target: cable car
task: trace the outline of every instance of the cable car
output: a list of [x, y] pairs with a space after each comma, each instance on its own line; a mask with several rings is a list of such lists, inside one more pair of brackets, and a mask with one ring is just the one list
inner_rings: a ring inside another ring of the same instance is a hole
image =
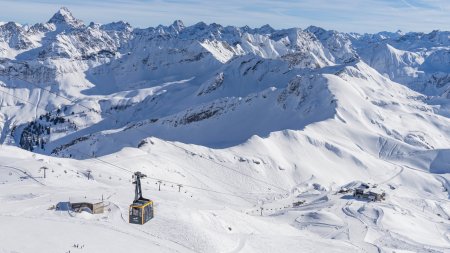
[[133, 202], [129, 208], [129, 223], [136, 224], [140, 224], [140, 225], [144, 224], [148, 221], [154, 217], [153, 208], [153, 201], [145, 198], [143, 198], [142, 194], [141, 183], [140, 179], [147, 176], [139, 172], [135, 172], [134, 176], [134, 180], [133, 184], [135, 184], [135, 198]]

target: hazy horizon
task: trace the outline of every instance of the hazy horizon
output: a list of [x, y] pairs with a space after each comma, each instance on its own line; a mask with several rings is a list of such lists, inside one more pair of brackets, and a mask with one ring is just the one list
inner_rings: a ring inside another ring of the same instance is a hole
[[134, 27], [144, 28], [170, 24], [175, 20], [181, 20], [187, 25], [192, 25], [199, 22], [216, 23], [223, 25], [259, 27], [266, 24], [278, 29], [294, 27], [305, 28], [312, 25], [344, 32], [372, 33], [383, 31], [405, 31], [429, 32], [433, 30], [450, 30], [450, 16], [446, 14], [450, 9], [450, 3], [442, 0], [425, 1], [419, 0], [364, 0], [355, 2], [350, 0], [329, 1], [325, 0], [307, 0], [300, 2], [292, 0], [276, 1], [262, 0], [240, 1], [232, 0], [224, 2], [218, 1], [190, 0], [133, 0], [129, 1], [117, 0], [109, 0], [98, 2], [83, 0], [75, 1], [65, 0], [61, 1], [47, 0], [0, 0], [0, 21], [6, 22], [12, 21], [24, 24], [32, 24], [45, 22], [63, 6], [67, 7], [75, 17], [81, 19], [87, 24], [91, 22], [100, 23], [108, 23], [121, 20], [128, 22]]

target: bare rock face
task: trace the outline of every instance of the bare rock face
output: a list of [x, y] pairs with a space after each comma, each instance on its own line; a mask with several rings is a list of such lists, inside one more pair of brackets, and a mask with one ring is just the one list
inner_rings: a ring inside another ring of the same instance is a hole
[[72, 14], [66, 7], [62, 7], [59, 11], [54, 14], [47, 23], [52, 24], [59, 26], [67, 26], [77, 28], [77, 27], [81, 27], [84, 25], [82, 20], [76, 19]]

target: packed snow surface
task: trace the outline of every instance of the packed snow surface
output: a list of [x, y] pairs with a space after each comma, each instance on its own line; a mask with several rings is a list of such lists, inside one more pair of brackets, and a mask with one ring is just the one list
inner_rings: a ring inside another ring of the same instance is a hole
[[[260, 28], [234, 27], [200, 23], [187, 27], [179, 20], [168, 26], [138, 29], [122, 21], [106, 24], [85, 23], [72, 15], [68, 9], [63, 8], [45, 23], [25, 27], [12, 21], [0, 24], [0, 253], [27, 252], [393, 252], [450, 252], [450, 32], [410, 33], [347, 34], [315, 27], [276, 30], [267, 25]], [[128, 208], [134, 197], [132, 175], [136, 170], [148, 175], [143, 180], [144, 197], [154, 200], [155, 217], [144, 225], [128, 224]], [[76, 213], [68, 207], [70, 202], [103, 202], [105, 212], [97, 215], [86, 209]], [[352, 190], [365, 186], [373, 193], [384, 194], [380, 202], [352, 196]]]

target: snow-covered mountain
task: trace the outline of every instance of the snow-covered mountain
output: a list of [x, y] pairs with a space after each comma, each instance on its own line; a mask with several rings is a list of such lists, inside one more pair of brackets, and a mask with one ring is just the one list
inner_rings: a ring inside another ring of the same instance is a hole
[[[331, 116], [332, 108], [319, 116], [313, 111], [308, 115], [300, 113], [300, 106], [283, 104], [276, 96], [292, 97], [293, 92], [286, 90], [312, 75], [333, 74], [355, 64], [367, 64], [392, 81], [399, 82], [424, 95], [422, 102], [434, 104], [424, 96], [448, 98], [450, 78], [445, 70], [450, 69], [448, 33], [435, 31], [429, 34], [409, 33], [383, 33], [372, 35], [347, 34], [317, 28], [276, 30], [267, 25], [257, 29], [232, 27], [200, 23], [186, 28], [180, 20], [171, 25], [144, 29], [133, 29], [129, 24], [122, 21], [104, 25], [92, 23], [86, 26], [65, 8], [61, 8], [47, 23], [24, 27], [11, 21], [0, 26], [1, 56], [0, 74], [3, 90], [40, 106], [26, 105], [29, 109], [22, 110], [21, 106], [6, 109], [0, 116], [3, 120], [0, 142], [15, 143], [27, 149], [49, 154], [63, 151], [74, 141], [89, 134], [100, 134], [101, 131], [153, 124], [155, 129], [147, 135], [216, 147], [230, 146], [242, 143], [254, 134], [265, 135], [273, 131], [285, 129], [302, 129], [305, 125]], [[280, 117], [291, 117], [289, 111], [297, 115], [298, 119], [273, 121], [272, 115], [265, 114], [265, 118], [276, 124], [263, 124], [264, 116], [249, 119], [250, 124], [241, 127], [228, 117], [232, 114], [239, 118], [238, 113], [250, 99], [259, 97], [268, 96], [273, 98], [250, 109], [255, 116], [266, 108], [282, 108], [286, 113], [273, 112]], [[317, 90], [298, 92], [293, 96], [302, 101], [310, 93], [312, 99], [321, 99], [314, 94], [321, 88], [314, 86]], [[3, 97], [2, 104], [6, 106], [15, 104], [16, 100], [12, 95]], [[194, 125], [199, 134], [187, 135], [182, 131]], [[53, 124], [48, 120], [62, 116], [67, 120]], [[440, 113], [448, 115], [445, 104]], [[212, 117], [217, 124], [210, 127]], [[42, 130], [25, 131], [35, 127]]]
[[[188, 27], [178, 20], [171, 25], [138, 29], [123, 21], [106, 24], [85, 23], [74, 17], [68, 9], [62, 8], [45, 23], [26, 26], [11, 22], [0, 25], [0, 138], [2, 163], [0, 178], [6, 193], [0, 197], [8, 201], [0, 219], [13, 214], [14, 203], [10, 193], [35, 187], [33, 183], [11, 174], [10, 170], [20, 170], [32, 174], [31, 168], [45, 164], [59, 177], [36, 181], [47, 186], [37, 190], [36, 196], [45, 196], [53, 191], [80, 196], [85, 192], [101, 189], [117, 196], [109, 215], [102, 218], [106, 222], [112, 236], [122, 233], [133, 238], [140, 247], [162, 245], [165, 251], [230, 252], [296, 252], [301, 251], [390, 252], [397, 249], [414, 252], [445, 252], [450, 246], [450, 194], [450, 32], [357, 34], [329, 31], [316, 27], [277, 30], [267, 25], [260, 28], [236, 27], [199, 23]], [[152, 177], [241, 196], [240, 200], [232, 196], [221, 197], [191, 188], [200, 206], [188, 204], [189, 195], [179, 204], [175, 192], [163, 193], [148, 187], [164, 212], [153, 228], [141, 232], [127, 229], [120, 216], [126, 215], [127, 194], [113, 189], [130, 186], [123, 171], [106, 166], [118, 164], [122, 167], [147, 172]], [[369, 182], [388, 192], [389, 199], [384, 203], [365, 203], [334, 194], [341, 187], [351, 187], [360, 181]], [[68, 218], [33, 210], [24, 212], [27, 217], [45, 216], [48, 220], [63, 222]], [[80, 180], [87, 167], [97, 176], [92, 184]], [[308, 206], [293, 208], [291, 203], [306, 199]], [[156, 241], [141, 241], [138, 236], [153, 235]], [[269, 217], [256, 217], [262, 205]], [[96, 230], [101, 222], [89, 221], [89, 226]], [[185, 204], [192, 213], [183, 217]], [[219, 209], [220, 218], [209, 217], [209, 209], [215, 217]], [[18, 198], [25, 201], [30, 198], [21, 193]], [[36, 197], [30, 197], [37, 205], [43, 205]], [[15, 227], [15, 221], [9, 221], [8, 226]], [[0, 237], [0, 242], [7, 241], [9, 237]], [[102, 163], [94, 159], [103, 155]], [[15, 146], [35, 153], [31, 153], [10, 146]], [[314, 243], [306, 242], [309, 235]], [[16, 248], [13, 244], [4, 250]]]

